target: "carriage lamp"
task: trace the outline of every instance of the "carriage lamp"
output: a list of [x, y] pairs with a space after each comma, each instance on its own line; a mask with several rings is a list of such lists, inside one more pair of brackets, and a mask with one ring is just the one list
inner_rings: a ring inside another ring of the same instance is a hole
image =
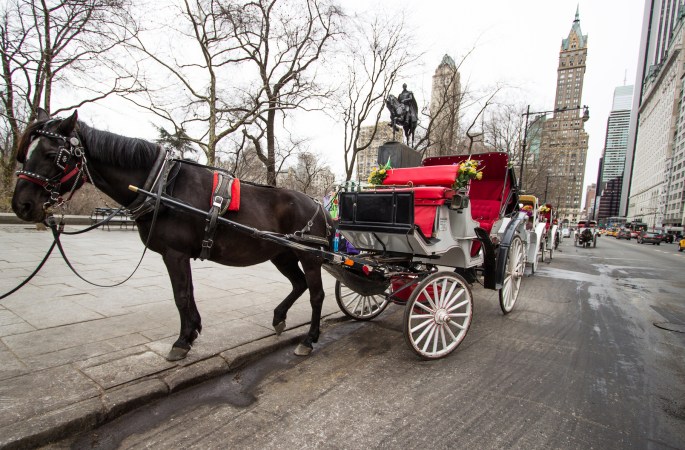
[[452, 210], [461, 210], [468, 207], [469, 203], [469, 198], [467, 194], [455, 193], [452, 198], [451, 203], [447, 206]]

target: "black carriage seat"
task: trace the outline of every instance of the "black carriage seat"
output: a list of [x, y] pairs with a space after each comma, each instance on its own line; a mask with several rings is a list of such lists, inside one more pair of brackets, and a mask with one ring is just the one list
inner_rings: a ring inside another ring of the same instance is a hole
[[[508, 166], [508, 154], [501, 152], [491, 152], [489, 153], [471, 155], [471, 159], [481, 161], [477, 169], [482, 170], [483, 175], [481, 180], [473, 179], [470, 185], [469, 193], [472, 217], [490, 235], [494, 223], [507, 213], [515, 201], [512, 200], [513, 190], [513, 177]], [[451, 164], [456, 166], [468, 158], [468, 154], [427, 158], [423, 161], [423, 165], [431, 168], [440, 165]], [[476, 255], [480, 248], [480, 242], [476, 242], [472, 247], [471, 252], [472, 256]]]
[[436, 167], [421, 167], [390, 169], [383, 183], [386, 186], [392, 185], [409, 186], [393, 189], [397, 192], [412, 191], [414, 195], [414, 223], [416, 227], [427, 240], [434, 236], [437, 229], [436, 218], [437, 207], [445, 204], [446, 200], [451, 200], [454, 194], [452, 187], [458, 170], [458, 166], [448, 165]]

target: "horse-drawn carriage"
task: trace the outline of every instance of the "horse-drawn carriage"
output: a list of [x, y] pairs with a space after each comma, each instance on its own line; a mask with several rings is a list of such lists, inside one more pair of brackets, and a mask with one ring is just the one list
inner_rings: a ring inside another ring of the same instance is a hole
[[469, 284], [481, 273], [484, 287], [498, 290], [500, 307], [505, 314], [514, 309], [534, 235], [526, 229], [528, 218], [519, 208], [515, 177], [504, 152], [476, 155], [483, 175], [458, 190], [453, 189], [462, 167], [472, 160], [467, 156], [427, 158], [420, 167], [389, 170], [381, 188], [340, 193], [340, 231], [362, 253], [354, 256], [329, 250], [332, 222], [320, 204], [303, 194], [250, 183], [240, 183], [220, 170], [175, 158], [155, 144], [94, 129], [77, 120], [76, 113], [65, 119], [52, 119], [43, 110], [22, 135], [17, 159], [22, 165], [12, 201], [13, 211], [24, 220], [36, 222], [49, 221], [58, 244], [60, 231], [51, 213], [87, 181], [118, 202], [134, 210], [140, 236], [146, 247], [160, 253], [169, 273], [181, 324], [180, 333], [167, 358], [173, 360], [184, 358], [203, 328], [193, 294], [190, 259], [199, 257], [227, 265], [248, 265], [270, 261], [291, 281], [292, 290], [275, 309], [272, 324], [278, 334], [284, 330], [288, 309], [308, 289], [313, 313], [309, 331], [295, 351], [299, 356], [309, 354], [317, 341], [324, 293], [321, 277], [322, 265], [337, 278], [336, 297], [345, 314], [364, 321], [378, 315], [390, 301], [405, 304], [404, 335], [411, 349], [426, 360], [446, 356], [460, 344], [472, 323], [473, 301]]
[[558, 224], [557, 220], [554, 216], [554, 209], [551, 203], [546, 203], [540, 207], [540, 221], [544, 223], [545, 227], [542, 244], [543, 250], [542, 248], [543, 261], [546, 254], [548, 254], [550, 261], [553, 257], [553, 253], [558, 247], [560, 238], [558, 230]]
[[537, 197], [530, 195], [520, 195], [519, 201], [522, 206], [522, 211], [527, 215], [527, 221], [525, 226], [526, 234], [526, 238], [524, 241], [526, 244], [527, 260], [530, 265], [533, 275], [537, 270], [540, 260], [544, 260], [546, 239], [545, 235], [546, 229], [545, 221], [541, 220], [541, 215]]
[[580, 246], [586, 248], [591, 246], [596, 247], [597, 240], [598, 234], [597, 226], [597, 222], [593, 220], [587, 220], [578, 222], [575, 237], [574, 246]]
[[405, 305], [404, 336], [409, 347], [422, 358], [433, 359], [447, 355], [461, 343], [471, 324], [473, 305], [470, 283], [482, 274], [484, 287], [498, 290], [501, 310], [506, 314], [512, 310], [518, 296], [527, 258], [528, 237], [525, 231], [526, 214], [519, 212], [517, 189], [513, 170], [509, 168], [507, 154], [495, 152], [473, 156], [483, 169], [481, 179], [472, 179], [468, 189], [455, 191], [453, 187], [462, 163], [471, 158], [467, 155], [426, 158], [421, 167], [390, 169], [382, 185], [363, 190], [339, 193], [339, 230], [352, 245], [361, 252], [358, 257], [375, 263], [381, 269], [370, 271], [364, 267], [325, 265], [326, 269], [336, 277], [336, 298], [344, 314], [358, 320], [369, 320], [379, 315], [390, 302]]

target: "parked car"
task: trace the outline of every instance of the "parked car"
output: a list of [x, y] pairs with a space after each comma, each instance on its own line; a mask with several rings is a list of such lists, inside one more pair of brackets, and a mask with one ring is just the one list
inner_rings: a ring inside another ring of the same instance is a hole
[[569, 238], [571, 236], [570, 229], [568, 228], [563, 228], [562, 231], [562, 238]]
[[680, 238], [679, 245], [678, 251], [682, 252], [685, 248], [685, 238], [681, 239]]
[[650, 243], [654, 245], [660, 245], [662, 239], [662, 235], [658, 233], [652, 232], [643, 231], [638, 235], [637, 242], [639, 244]]
[[630, 240], [631, 238], [631, 231], [626, 229], [622, 229], [618, 231], [616, 235], [616, 239], [625, 239]]

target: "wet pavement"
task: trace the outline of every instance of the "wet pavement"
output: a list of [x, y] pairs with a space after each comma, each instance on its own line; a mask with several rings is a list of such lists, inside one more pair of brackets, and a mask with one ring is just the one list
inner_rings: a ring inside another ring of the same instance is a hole
[[[123, 285], [109, 288], [91, 286], [74, 275], [55, 250], [39, 274], [24, 288], [0, 302], [0, 422], [0, 447], [28, 447], [44, 444], [107, 421], [151, 400], [231, 370], [252, 358], [284, 346], [295, 346], [307, 330], [311, 312], [306, 292], [288, 313], [287, 330], [278, 338], [271, 327], [273, 310], [290, 290], [290, 283], [269, 263], [243, 268], [233, 268], [199, 260], [192, 262], [196, 302], [202, 318], [203, 330], [186, 360], [170, 363], [164, 358], [178, 334], [180, 324], [166, 270], [159, 255], [148, 251], [134, 276]], [[134, 269], [144, 248], [136, 231], [113, 229], [109, 231], [95, 230], [78, 236], [64, 236], [62, 240], [67, 255], [79, 273], [88, 280], [101, 285], [115, 284], [125, 279]], [[0, 294], [7, 292], [27, 277], [39, 263], [52, 242], [51, 232], [37, 230], [33, 225], [0, 225]], [[342, 317], [334, 298], [334, 279], [324, 272], [325, 299], [323, 314], [329, 321]]]

